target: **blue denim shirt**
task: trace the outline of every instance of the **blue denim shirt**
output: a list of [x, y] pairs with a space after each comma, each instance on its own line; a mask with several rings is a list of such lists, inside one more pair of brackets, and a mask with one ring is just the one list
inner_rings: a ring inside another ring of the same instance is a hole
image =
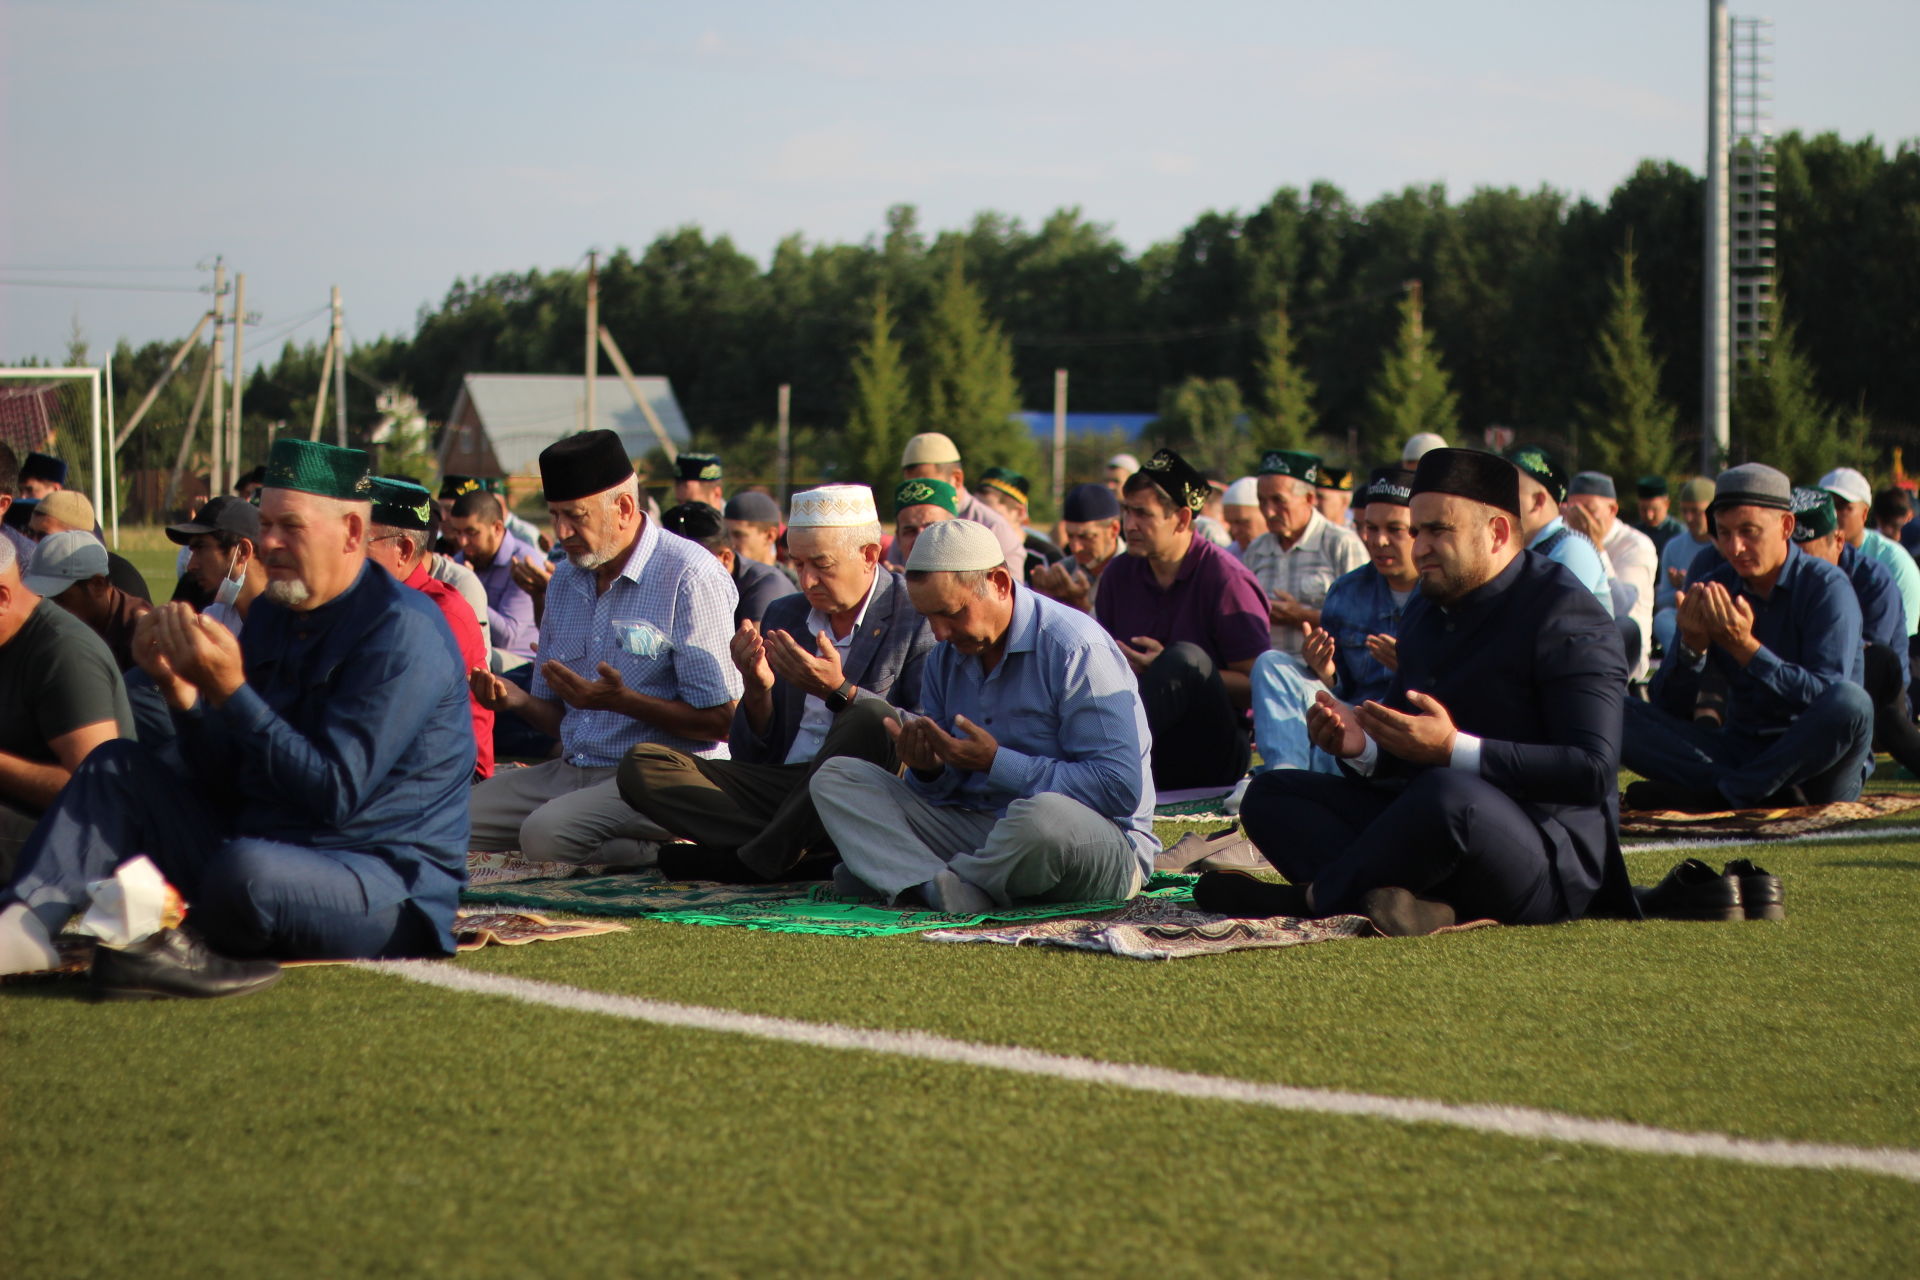
[[1370, 562], [1340, 577], [1330, 588], [1322, 606], [1320, 626], [1336, 640], [1334, 695], [1350, 705], [1384, 698], [1393, 683], [1394, 673], [1373, 657], [1366, 647], [1367, 636], [1377, 634], [1397, 636], [1405, 604], [1397, 604], [1386, 581]]
[[[1702, 582], [1718, 582], [1736, 597], [1744, 597], [1754, 611], [1753, 634], [1762, 647], [1744, 668], [1722, 648], [1713, 645], [1704, 659], [1726, 678], [1728, 689], [1726, 730], [1758, 737], [1776, 736], [1835, 681], [1857, 680], [1864, 664], [1861, 609], [1851, 583], [1840, 569], [1792, 547], [1770, 595], [1765, 600], [1748, 591], [1730, 563], [1724, 561], [1702, 575]], [[1649, 690], [1654, 704], [1683, 719], [1691, 719], [1701, 667], [1668, 658]]]
[[[1902, 688], [1908, 684], [1910, 676], [1904, 599], [1893, 575], [1883, 563], [1851, 546], [1842, 546], [1839, 567], [1852, 586], [1861, 610], [1863, 644], [1876, 643], [1888, 647], [1899, 660]], [[1864, 659], [1861, 668], [1852, 677], [1860, 683], [1864, 675]]]

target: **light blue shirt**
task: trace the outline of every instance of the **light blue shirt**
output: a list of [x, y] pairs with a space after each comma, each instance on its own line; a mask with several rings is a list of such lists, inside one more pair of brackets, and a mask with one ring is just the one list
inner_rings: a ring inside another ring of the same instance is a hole
[[[639, 540], [618, 577], [604, 593], [596, 594], [594, 573], [567, 562], [556, 568], [547, 590], [537, 663], [529, 687], [532, 696], [558, 702], [538, 665], [557, 660], [586, 681], [600, 680], [603, 661], [617, 670], [628, 689], [704, 709], [739, 700], [744, 681], [728, 655], [736, 593], [731, 578], [706, 548], [685, 538], [663, 536], [655, 520], [645, 520]], [[565, 760], [578, 767], [613, 767], [637, 743], [658, 743], [693, 756], [727, 758], [727, 743], [686, 738], [618, 712], [566, 708], [559, 731]]]
[[948, 766], [931, 782], [908, 770], [907, 784], [934, 804], [962, 806], [1003, 815], [1014, 800], [1043, 793], [1064, 794], [1114, 822], [1127, 834], [1145, 880], [1159, 846], [1151, 831], [1156, 796], [1150, 767], [1151, 739], [1134, 675], [1115, 642], [1094, 618], [1016, 585], [1012, 618], [1004, 652], [992, 672], [946, 643], [936, 644], [928, 657], [922, 688], [925, 714], [950, 734], [960, 714], [996, 738], [999, 746], [989, 771], [963, 773]]
[[1677, 609], [1677, 595], [1681, 588], [1673, 584], [1669, 577], [1669, 570], [1678, 569], [1684, 579], [1700, 552], [1714, 545], [1710, 539], [1695, 539], [1689, 530], [1671, 538], [1661, 550], [1656, 581], [1656, 609]]
[[1613, 602], [1608, 570], [1600, 552], [1587, 538], [1568, 529], [1560, 517], [1556, 517], [1527, 544], [1529, 548], [1564, 566], [1592, 591], [1610, 617], [1614, 615]]
[[1884, 565], [1890, 572], [1903, 602], [1906, 633], [1909, 637], [1920, 631], [1920, 567], [1905, 547], [1874, 530], [1865, 530], [1864, 540], [1857, 550], [1863, 555]]

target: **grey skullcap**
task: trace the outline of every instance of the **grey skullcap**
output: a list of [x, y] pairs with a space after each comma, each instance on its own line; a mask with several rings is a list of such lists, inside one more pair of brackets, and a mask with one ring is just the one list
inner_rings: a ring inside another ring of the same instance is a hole
[[1006, 552], [991, 529], [972, 520], [956, 519], [935, 523], [922, 530], [916, 538], [906, 568], [910, 571], [941, 571], [962, 572], [991, 569], [1006, 564]]
[[1751, 506], [1792, 511], [1792, 485], [1786, 474], [1764, 463], [1745, 463], [1722, 472], [1716, 479], [1712, 509], [1745, 506]]
[[1575, 474], [1571, 479], [1569, 485], [1569, 496], [1582, 495], [1595, 495], [1618, 501], [1615, 483], [1611, 476], [1598, 471], [1584, 471]]
[[776, 524], [783, 523], [779, 504], [769, 495], [755, 491], [747, 491], [730, 496], [725, 502], [724, 519]]

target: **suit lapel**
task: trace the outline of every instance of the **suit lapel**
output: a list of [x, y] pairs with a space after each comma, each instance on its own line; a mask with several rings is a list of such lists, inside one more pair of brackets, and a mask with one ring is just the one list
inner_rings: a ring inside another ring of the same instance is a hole
[[846, 676], [857, 684], [862, 682], [879, 651], [897, 603], [895, 597], [899, 581], [882, 566], [876, 575], [874, 595], [863, 620], [851, 643], [845, 665]]

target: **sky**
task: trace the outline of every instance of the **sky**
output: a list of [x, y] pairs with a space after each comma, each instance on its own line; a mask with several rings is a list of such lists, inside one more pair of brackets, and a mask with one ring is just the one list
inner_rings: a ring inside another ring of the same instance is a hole
[[[1706, 0], [1454, 0], [1037, 3], [649, 3], [548, 0], [538, 4], [242, 0], [0, 0], [0, 362], [60, 357], [77, 322], [98, 359], [115, 341], [179, 340], [204, 310], [214, 257], [247, 274], [248, 364], [273, 357], [284, 340], [323, 340], [329, 287], [340, 286], [351, 338], [407, 333], [457, 278], [580, 264], [589, 248], [641, 250], [660, 233], [694, 223], [764, 261], [781, 238], [854, 243], [877, 233], [890, 204], [917, 204], [924, 229], [958, 227], [990, 209], [1035, 225], [1061, 206], [1078, 206], [1135, 250], [1175, 235], [1205, 209], [1255, 209], [1279, 187], [1329, 179], [1360, 202], [1414, 183], [1443, 182], [1456, 197], [1479, 186], [1552, 187], [1602, 200], [1645, 157], [1704, 168]], [[1895, 142], [1920, 137], [1910, 55], [1920, 44], [1920, 4], [1910, 0], [1772, 0], [1734, 13], [1773, 18], [1775, 127]]]

